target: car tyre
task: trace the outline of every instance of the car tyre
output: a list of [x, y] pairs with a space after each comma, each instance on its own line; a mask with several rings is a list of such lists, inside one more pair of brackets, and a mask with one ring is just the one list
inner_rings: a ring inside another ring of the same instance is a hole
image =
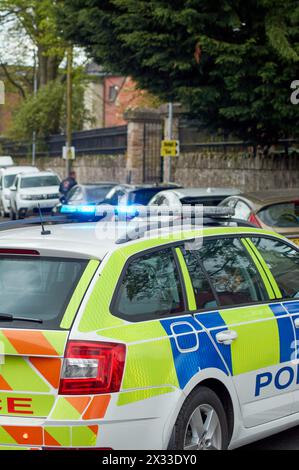
[[184, 450], [188, 451], [205, 450], [223, 450], [227, 449], [229, 441], [228, 425], [225, 410], [218, 396], [210, 389], [206, 387], [199, 387], [192, 392], [185, 402], [180, 412], [176, 422], [172, 444], [173, 450]]

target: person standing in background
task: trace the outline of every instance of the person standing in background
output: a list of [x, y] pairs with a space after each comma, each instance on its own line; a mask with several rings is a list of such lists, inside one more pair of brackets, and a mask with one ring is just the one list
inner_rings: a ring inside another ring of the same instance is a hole
[[78, 184], [76, 180], [76, 173], [75, 171], [71, 171], [68, 177], [63, 180], [60, 185], [59, 190], [62, 196], [66, 198], [69, 192], [72, 188]]

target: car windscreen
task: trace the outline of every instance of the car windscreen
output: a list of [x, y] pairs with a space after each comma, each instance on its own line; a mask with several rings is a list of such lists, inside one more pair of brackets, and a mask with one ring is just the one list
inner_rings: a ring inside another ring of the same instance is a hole
[[93, 203], [102, 202], [106, 197], [108, 193], [111, 189], [113, 187], [109, 186], [105, 187], [106, 186], [100, 186], [98, 187], [87, 187], [85, 190], [87, 202]]
[[[0, 327], [38, 329], [58, 329], [72, 295], [87, 265], [88, 261], [57, 258], [45, 258], [37, 256], [0, 256], [0, 295], [1, 301], [0, 312]], [[41, 324], [34, 321], [6, 321], [1, 316], [10, 315], [19, 318], [28, 318], [34, 320], [40, 320]]]
[[17, 174], [13, 174], [9, 175], [6, 175], [4, 178], [4, 187], [6, 188], [10, 188], [13, 184]]
[[258, 212], [258, 216], [262, 222], [269, 226], [275, 227], [286, 228], [292, 228], [299, 227], [299, 200], [297, 201], [280, 203], [271, 205], [263, 209]]
[[35, 188], [53, 186], [59, 186], [60, 182], [58, 177], [54, 175], [50, 175], [48, 176], [42, 176], [28, 177], [22, 178], [21, 183], [21, 185], [20, 185], [22, 189], [31, 188]]
[[227, 196], [217, 196], [213, 197], [187, 197], [183, 198], [180, 200], [183, 206], [184, 205], [189, 205], [193, 206], [197, 205], [210, 206], [218, 206]]
[[158, 188], [152, 188], [139, 190], [130, 192], [129, 195], [128, 200], [128, 204], [136, 204], [140, 205], [147, 206], [152, 198], [157, 194], [162, 191], [162, 189], [157, 187]]

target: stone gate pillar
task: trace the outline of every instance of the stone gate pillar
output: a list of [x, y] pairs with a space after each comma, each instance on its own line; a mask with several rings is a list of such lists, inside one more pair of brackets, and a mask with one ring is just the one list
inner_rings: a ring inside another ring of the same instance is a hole
[[151, 126], [152, 123], [161, 121], [161, 116], [159, 110], [145, 109], [140, 109], [126, 112], [124, 116], [125, 120], [128, 121], [128, 140], [126, 166], [127, 182], [135, 184], [141, 184], [145, 182], [146, 178], [146, 166], [151, 153], [155, 153], [154, 158], [160, 158], [159, 153], [159, 143], [162, 138], [162, 131], [159, 132], [159, 127], [156, 129]]

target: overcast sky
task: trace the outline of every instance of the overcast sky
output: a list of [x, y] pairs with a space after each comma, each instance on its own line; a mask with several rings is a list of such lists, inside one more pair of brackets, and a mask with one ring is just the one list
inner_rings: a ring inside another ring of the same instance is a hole
[[[34, 61], [34, 53], [35, 47], [31, 40], [24, 34], [14, 31], [11, 24], [5, 25], [0, 24], [0, 62], [6, 63], [10, 65], [33, 65]], [[86, 62], [86, 56], [83, 50], [75, 47], [75, 64], [80, 65]]]

